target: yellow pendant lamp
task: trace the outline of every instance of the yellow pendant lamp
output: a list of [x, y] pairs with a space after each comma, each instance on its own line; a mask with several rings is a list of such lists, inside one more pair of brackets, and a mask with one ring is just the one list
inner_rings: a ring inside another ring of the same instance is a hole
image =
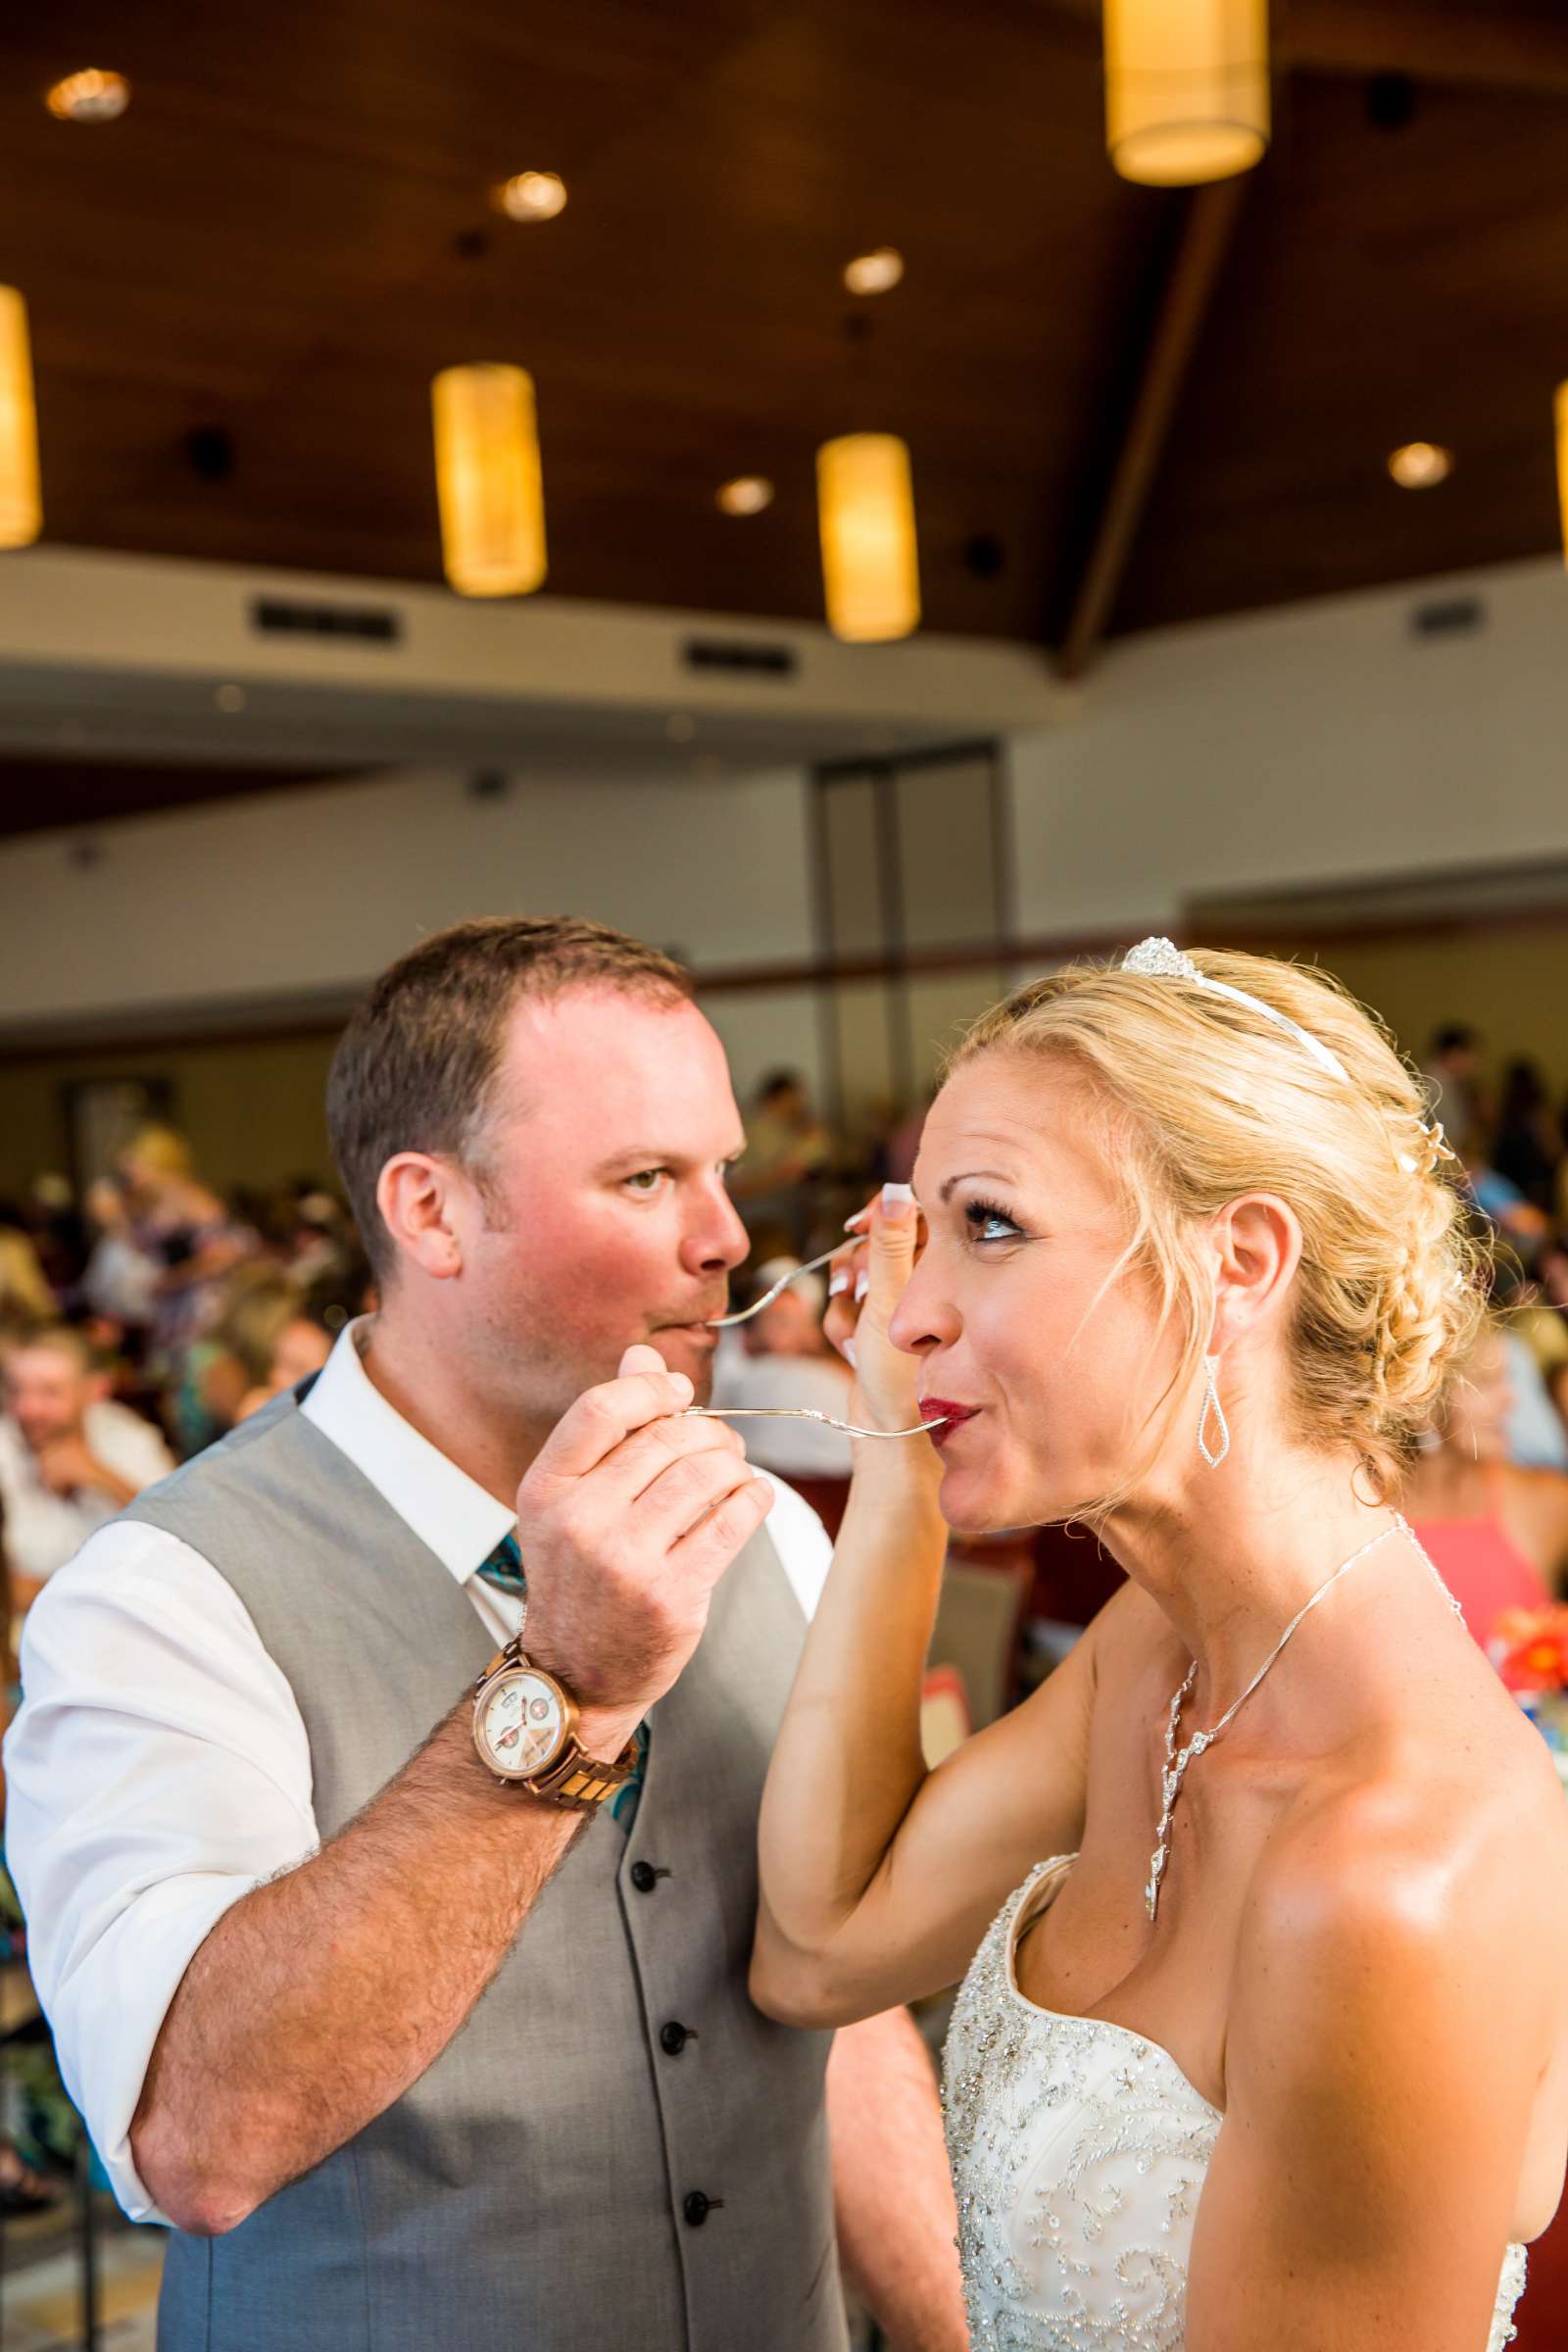
[[0, 285], [0, 548], [17, 550], [37, 540], [42, 524], [35, 402], [25, 303], [18, 289]]
[[474, 598], [530, 594], [545, 581], [547, 566], [541, 462], [532, 377], [517, 367], [489, 364], [450, 368], [433, 378], [432, 398], [437, 482], [445, 574], [457, 593]]
[[899, 436], [857, 432], [824, 443], [817, 455], [818, 509], [827, 618], [834, 635], [850, 643], [885, 642], [907, 636], [917, 628], [921, 615], [915, 518], [908, 448]]
[[1568, 562], [1568, 381], [1564, 381], [1556, 389], [1554, 401], [1558, 488], [1564, 543], [1565, 562]]
[[1116, 172], [1129, 180], [1152, 186], [1194, 185], [1234, 176], [1258, 164], [1267, 149], [1270, 132], [1267, 0], [1104, 0], [1104, 51], [1108, 151]]

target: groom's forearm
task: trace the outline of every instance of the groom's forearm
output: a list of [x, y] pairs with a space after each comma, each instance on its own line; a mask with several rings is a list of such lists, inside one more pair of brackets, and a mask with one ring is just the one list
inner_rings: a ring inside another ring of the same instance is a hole
[[838, 2031], [828, 2068], [827, 2098], [841, 2264], [847, 2279], [872, 2312], [893, 2352], [964, 2352], [969, 2343], [956, 2249], [956, 2215], [932, 2065], [911, 2016], [901, 2007]]
[[[320, 1852], [235, 1902], [197, 1950], [161, 2027], [130, 2132], [131, 2152], [144, 2186], [165, 2215], [186, 2230], [219, 2235], [361, 2131], [422, 2074], [465, 2023], [583, 1819], [496, 1785], [474, 1755], [467, 1695], [396, 1778]], [[629, 1735], [629, 1721], [584, 1716], [585, 1736], [614, 1754]]]

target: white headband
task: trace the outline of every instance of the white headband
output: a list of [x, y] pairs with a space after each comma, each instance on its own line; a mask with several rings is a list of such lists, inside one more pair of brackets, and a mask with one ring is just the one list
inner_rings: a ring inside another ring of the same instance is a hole
[[1348, 1085], [1350, 1079], [1342, 1062], [1324, 1044], [1273, 1006], [1254, 996], [1207, 976], [1166, 937], [1149, 937], [1125, 955], [1119, 969], [1136, 975], [1181, 979], [1206, 992], [1231, 1000], [1258, 1013], [1292, 1036], [1319, 1066]]
[[[1249, 993], [1207, 976], [1165, 936], [1151, 936], [1125, 955], [1118, 969], [1135, 975], [1179, 979], [1203, 991], [1230, 1000], [1257, 1012], [1292, 1037], [1324, 1071], [1348, 1085], [1350, 1081], [1344, 1064], [1328, 1047], [1274, 1006]], [[1419, 1122], [1420, 1131], [1429, 1149], [1428, 1171], [1456, 1156], [1446, 1141], [1442, 1124]], [[1420, 1162], [1408, 1153], [1396, 1150], [1396, 1162], [1405, 1173], [1420, 1173]]]

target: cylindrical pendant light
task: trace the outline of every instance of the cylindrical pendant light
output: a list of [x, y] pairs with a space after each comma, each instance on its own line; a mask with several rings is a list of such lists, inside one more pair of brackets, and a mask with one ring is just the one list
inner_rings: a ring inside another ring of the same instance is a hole
[[920, 601], [915, 520], [908, 448], [903, 440], [887, 433], [855, 433], [826, 442], [817, 455], [818, 509], [827, 616], [832, 633], [848, 642], [884, 642], [909, 635], [920, 622]]
[[1108, 149], [1114, 168], [1128, 180], [1154, 186], [1192, 185], [1231, 177], [1256, 165], [1267, 150], [1270, 131], [1267, 0], [1104, 0], [1104, 50]]
[[496, 597], [527, 594], [542, 585], [547, 569], [541, 464], [532, 377], [524, 369], [507, 365], [475, 365], [446, 368], [432, 380], [432, 404], [444, 569], [452, 588], [468, 597]]
[[1557, 386], [1554, 402], [1555, 417], [1557, 474], [1565, 558], [1568, 563], [1568, 380]]
[[35, 402], [25, 304], [18, 289], [0, 285], [0, 548], [14, 549], [27, 546], [38, 538], [42, 525]]

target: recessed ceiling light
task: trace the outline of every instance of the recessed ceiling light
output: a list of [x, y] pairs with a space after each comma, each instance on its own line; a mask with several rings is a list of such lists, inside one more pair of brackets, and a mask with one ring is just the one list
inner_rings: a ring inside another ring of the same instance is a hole
[[214, 702], [219, 710], [227, 713], [236, 713], [246, 709], [248, 697], [244, 688], [236, 683], [225, 683], [215, 689]]
[[510, 178], [495, 190], [495, 200], [499, 209], [514, 221], [528, 223], [554, 219], [564, 209], [567, 199], [564, 182], [554, 172], [529, 171]]
[[850, 291], [858, 296], [870, 296], [890, 290], [899, 284], [906, 272], [903, 256], [893, 247], [884, 247], [856, 258], [849, 263], [844, 271], [844, 282]]
[[774, 486], [768, 478], [755, 475], [738, 477], [724, 483], [715, 494], [717, 505], [724, 514], [737, 516], [755, 515], [764, 510], [773, 502]]
[[74, 74], [55, 83], [47, 93], [47, 106], [58, 119], [85, 122], [109, 122], [123, 114], [130, 101], [130, 86], [125, 77], [118, 73], [89, 68]]
[[665, 733], [670, 742], [683, 743], [691, 741], [696, 733], [696, 722], [689, 714], [682, 712], [670, 713], [665, 722]]
[[1436, 486], [1447, 478], [1452, 469], [1452, 453], [1442, 446], [1423, 441], [1416, 441], [1396, 448], [1388, 459], [1388, 468], [1396, 483], [1407, 489], [1419, 489]]

